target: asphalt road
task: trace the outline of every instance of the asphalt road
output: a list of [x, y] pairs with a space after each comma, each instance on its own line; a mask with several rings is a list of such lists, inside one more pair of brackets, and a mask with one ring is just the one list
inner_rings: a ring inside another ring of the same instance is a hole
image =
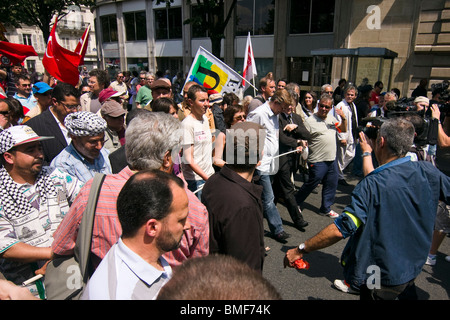
[[[263, 274], [277, 289], [285, 300], [358, 300], [360, 296], [341, 292], [333, 288], [332, 284], [335, 279], [342, 279], [342, 268], [339, 262], [341, 254], [347, 240], [343, 240], [325, 249], [307, 254], [304, 259], [310, 264], [309, 270], [300, 270], [283, 267], [283, 259], [286, 251], [318, 233], [323, 228], [332, 222], [331, 218], [318, 215], [317, 213], [320, 206], [321, 194], [321, 186], [318, 193], [312, 193], [305, 202], [303, 210], [304, 217], [309, 223], [304, 233], [295, 229], [286, 208], [281, 204], [277, 205], [282, 218], [285, 231], [291, 235], [286, 244], [281, 244], [266, 234], [265, 239], [265, 245], [271, 247], [265, 259]], [[446, 255], [450, 255], [450, 240], [447, 236], [439, 249], [436, 266], [424, 266], [423, 270], [416, 280], [417, 289], [420, 300], [448, 300], [450, 296], [450, 263], [444, 260]], [[360, 179], [347, 174], [347, 180], [352, 186], [338, 186], [335, 203], [331, 208], [340, 214], [349, 201], [351, 192]], [[441, 167], [442, 171], [449, 175], [450, 162], [447, 154], [441, 157], [442, 161], [446, 160]], [[300, 187], [303, 182], [300, 176], [296, 174], [296, 186]], [[269, 230], [266, 220], [264, 220], [265, 230]]]

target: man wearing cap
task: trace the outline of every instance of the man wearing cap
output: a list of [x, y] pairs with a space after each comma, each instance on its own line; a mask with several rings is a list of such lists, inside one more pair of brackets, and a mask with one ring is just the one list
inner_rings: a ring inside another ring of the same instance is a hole
[[89, 180], [94, 177], [95, 173], [100, 172], [106, 174], [112, 173], [109, 158], [109, 151], [104, 148], [105, 140], [105, 132], [107, 125], [105, 120], [98, 115], [87, 111], [82, 111], [70, 114], [65, 119], [65, 125], [72, 140], [70, 144], [57, 156], [52, 160], [51, 165], [64, 171], [84, 182]]
[[16, 79], [16, 83], [17, 91], [14, 95], [13, 98], [17, 99], [22, 105], [24, 110], [24, 114], [36, 107], [37, 103], [36, 99], [32, 93], [31, 82], [29, 76], [24, 74], [20, 74]]
[[150, 85], [151, 92], [152, 96], [152, 99], [144, 108], [148, 110], [152, 111], [152, 105], [153, 101], [159, 98], [164, 97], [172, 98], [172, 88], [170, 83], [169, 82], [171, 81], [165, 81], [168, 79], [164, 78], [160, 78], [160, 79], [153, 81]]
[[122, 106], [121, 104], [114, 100], [108, 100], [102, 104], [102, 107], [100, 111], [102, 118], [107, 122], [107, 127], [105, 131], [106, 135], [104, 136], [107, 138], [104, 147], [106, 149], [111, 153], [120, 148], [124, 144], [125, 126], [124, 126], [126, 110]]
[[429, 100], [427, 97], [421, 96], [419, 96], [414, 99], [414, 103], [417, 112], [425, 112], [428, 110], [429, 106]]
[[37, 102], [37, 106], [26, 113], [23, 123], [47, 110], [51, 105], [52, 101], [51, 99], [52, 89], [47, 83], [43, 82], [38, 82], [33, 85], [32, 91], [35, 98]]
[[[39, 136], [28, 126], [22, 125], [8, 128], [0, 133], [0, 147], [1, 161], [3, 166], [0, 170], [0, 181], [2, 188], [0, 195], [0, 272], [9, 280], [19, 285], [35, 275], [35, 271], [41, 268], [48, 260], [52, 259], [51, 247], [54, 232], [68, 211], [71, 204], [82, 187], [82, 183], [77, 179], [58, 169], [43, 166], [44, 159], [41, 141], [54, 138]], [[31, 292], [45, 298], [42, 284], [39, 280], [28, 286]]]
[[37, 116], [30, 119], [27, 123], [38, 135], [49, 136], [54, 136], [56, 139], [49, 141], [43, 141], [42, 144], [44, 155], [44, 165], [49, 165], [51, 162], [71, 141], [64, 123], [65, 118], [68, 114], [76, 112], [80, 109], [80, 92], [73, 86], [66, 83], [60, 82], [53, 88], [52, 95], [52, 106], [47, 110]]

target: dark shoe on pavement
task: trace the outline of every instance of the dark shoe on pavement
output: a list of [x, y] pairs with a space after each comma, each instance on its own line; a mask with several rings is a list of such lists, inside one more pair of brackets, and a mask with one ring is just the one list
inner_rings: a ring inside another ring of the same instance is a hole
[[350, 185], [348, 182], [347, 183], [345, 179], [339, 179], [338, 182], [339, 185], [347, 186], [351, 186]]
[[305, 231], [304, 228], [310, 224], [307, 221], [303, 220], [299, 220], [295, 222], [294, 221], [294, 225], [297, 229], [301, 231]]
[[279, 242], [281, 243], [285, 243], [287, 242], [286, 239], [287, 239], [291, 236], [289, 234], [284, 231], [280, 232], [279, 234], [275, 235], [274, 234], [274, 239]]

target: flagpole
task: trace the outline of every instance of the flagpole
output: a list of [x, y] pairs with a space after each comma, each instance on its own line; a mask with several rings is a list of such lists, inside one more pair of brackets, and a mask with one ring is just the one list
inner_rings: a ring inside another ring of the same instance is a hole
[[89, 23], [89, 26], [88, 26], [86, 34], [84, 40], [83, 38], [83, 43], [81, 49], [80, 48], [80, 53], [82, 53], [83, 52], [86, 41], [86, 38], [89, 36], [90, 28], [91, 27]]

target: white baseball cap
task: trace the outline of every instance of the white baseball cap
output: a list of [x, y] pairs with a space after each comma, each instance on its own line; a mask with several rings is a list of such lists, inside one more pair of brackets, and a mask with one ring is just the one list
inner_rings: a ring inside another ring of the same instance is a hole
[[12, 148], [16, 146], [32, 142], [46, 140], [54, 138], [53, 136], [44, 136], [40, 137], [34, 132], [32, 128], [26, 125], [17, 125], [4, 130], [0, 134], [0, 155], [6, 152]]

